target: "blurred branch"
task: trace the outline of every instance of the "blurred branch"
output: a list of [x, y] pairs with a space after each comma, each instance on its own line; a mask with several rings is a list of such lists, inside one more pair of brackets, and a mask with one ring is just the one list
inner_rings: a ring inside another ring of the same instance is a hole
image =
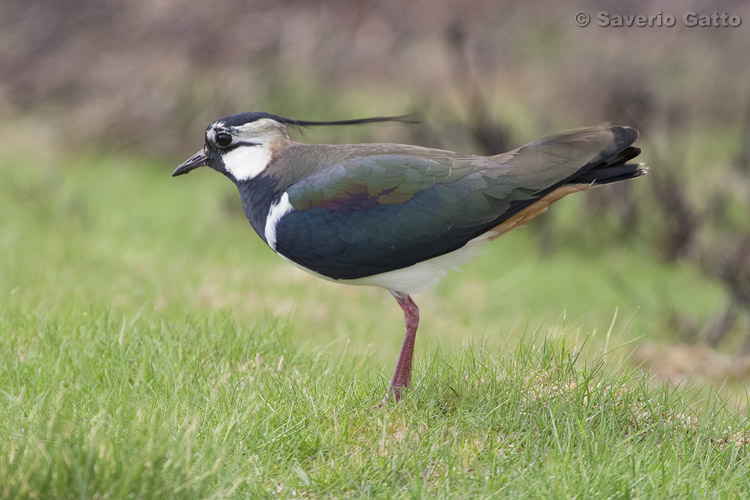
[[741, 174], [750, 177], [750, 85], [747, 92], [745, 108], [744, 120], [741, 127], [740, 134], [740, 148], [736, 163], [737, 167]]
[[468, 113], [466, 126], [471, 136], [481, 149], [481, 154], [492, 155], [503, 153], [511, 149], [509, 127], [500, 123], [490, 112], [491, 106], [479, 82], [479, 78], [471, 60], [471, 51], [469, 47], [467, 31], [460, 21], [454, 21], [447, 26], [445, 33], [446, 42], [451, 54], [452, 76], [456, 85], [461, 89], [461, 95], [465, 97]]

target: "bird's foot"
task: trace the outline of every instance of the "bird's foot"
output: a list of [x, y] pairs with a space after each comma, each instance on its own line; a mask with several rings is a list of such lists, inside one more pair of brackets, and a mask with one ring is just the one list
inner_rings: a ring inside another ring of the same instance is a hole
[[379, 404], [377, 408], [381, 409], [388, 404], [393, 403], [397, 403], [401, 400], [402, 396], [402, 391], [406, 386], [390, 386], [384, 398]]
[[402, 396], [402, 390], [405, 388], [402, 386], [398, 387], [390, 386], [386, 394], [380, 402], [375, 406], [373, 406], [373, 409], [382, 409], [390, 404], [397, 403], [401, 400]]

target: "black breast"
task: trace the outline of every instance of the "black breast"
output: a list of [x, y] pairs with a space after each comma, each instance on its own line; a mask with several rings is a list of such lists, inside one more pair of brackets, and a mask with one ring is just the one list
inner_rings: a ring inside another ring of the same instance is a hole
[[278, 188], [278, 183], [276, 179], [270, 176], [260, 175], [259, 176], [247, 181], [238, 182], [237, 186], [239, 190], [245, 214], [256, 233], [267, 243], [265, 236], [265, 226], [268, 213], [272, 204], [279, 196], [281, 192]]

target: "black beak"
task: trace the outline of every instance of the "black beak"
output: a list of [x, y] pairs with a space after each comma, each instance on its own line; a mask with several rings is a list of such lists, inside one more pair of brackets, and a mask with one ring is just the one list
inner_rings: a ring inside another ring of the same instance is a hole
[[201, 150], [180, 165], [173, 171], [172, 176], [177, 176], [185, 174], [199, 167], [208, 165], [207, 161], [208, 159], [205, 153], [205, 150]]

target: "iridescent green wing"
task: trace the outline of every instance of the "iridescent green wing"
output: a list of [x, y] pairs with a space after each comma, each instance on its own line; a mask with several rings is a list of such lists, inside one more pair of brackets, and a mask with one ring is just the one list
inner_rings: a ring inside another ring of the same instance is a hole
[[606, 129], [596, 128], [576, 131], [547, 138], [502, 155], [491, 157], [460, 156], [449, 152], [397, 146], [391, 151], [376, 148], [337, 159], [329, 166], [315, 169], [314, 173], [292, 184], [287, 191], [293, 210], [280, 220], [276, 229], [276, 250], [301, 265], [324, 275], [338, 279], [352, 279], [406, 267], [459, 248], [542, 196], [546, 190], [571, 178], [585, 166], [617, 151], [615, 136]]

